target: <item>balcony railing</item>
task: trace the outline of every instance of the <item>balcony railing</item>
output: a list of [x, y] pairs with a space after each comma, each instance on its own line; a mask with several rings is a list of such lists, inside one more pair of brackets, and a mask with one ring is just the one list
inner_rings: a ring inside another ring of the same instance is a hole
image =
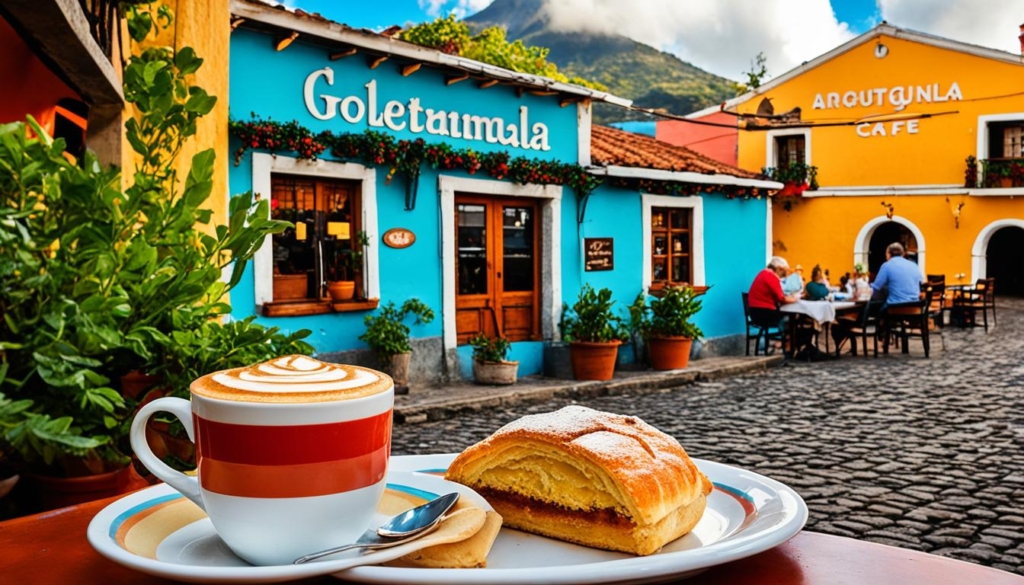
[[1024, 158], [994, 158], [977, 160], [973, 155], [966, 158], [967, 166], [965, 170], [965, 187], [972, 188], [1005, 188], [1024, 187]]

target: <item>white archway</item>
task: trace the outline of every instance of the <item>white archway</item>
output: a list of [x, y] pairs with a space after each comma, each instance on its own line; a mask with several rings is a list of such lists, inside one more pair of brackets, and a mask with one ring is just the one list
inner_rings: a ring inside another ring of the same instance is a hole
[[891, 219], [883, 215], [870, 220], [862, 227], [855, 240], [854, 249], [854, 264], [862, 263], [866, 268], [869, 264], [869, 255], [871, 238], [879, 225], [892, 221], [900, 224], [908, 229], [914, 236], [918, 245], [917, 255], [918, 265], [923, 275], [927, 274], [926, 269], [926, 263], [925, 240], [922, 232], [913, 222], [904, 217], [894, 215]]
[[1018, 227], [1024, 229], [1024, 219], [1001, 219], [993, 222], [984, 227], [979, 233], [974, 243], [972, 250], [972, 276], [971, 281], [974, 282], [979, 279], [987, 277], [987, 249], [992, 235], [1000, 229], [1007, 227]]

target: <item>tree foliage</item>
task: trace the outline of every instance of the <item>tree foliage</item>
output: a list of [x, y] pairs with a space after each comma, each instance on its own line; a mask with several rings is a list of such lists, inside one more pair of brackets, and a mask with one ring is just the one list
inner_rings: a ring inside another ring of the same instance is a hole
[[767, 59], [763, 51], [760, 51], [751, 62], [751, 69], [742, 73], [746, 78], [746, 83], [736, 83], [737, 96], [748, 92], [756, 89], [761, 86], [768, 76], [769, 77], [766, 65]]
[[425, 23], [415, 25], [401, 32], [400, 39], [419, 45], [519, 72], [547, 77], [557, 81], [579, 85], [602, 91], [606, 89], [602, 84], [577, 77], [571, 78], [558, 71], [557, 65], [547, 60], [549, 49], [542, 47], [525, 45], [521, 40], [508, 41], [504, 27], [494, 26], [484, 29], [478, 35], [471, 35], [468, 25], [456, 19], [453, 14]]

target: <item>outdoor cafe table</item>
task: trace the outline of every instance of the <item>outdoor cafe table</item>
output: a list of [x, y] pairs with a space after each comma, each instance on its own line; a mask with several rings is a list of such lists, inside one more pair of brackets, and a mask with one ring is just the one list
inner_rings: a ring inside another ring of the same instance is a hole
[[[812, 532], [804, 531], [785, 544], [753, 556], [721, 565], [681, 582], [690, 585], [730, 584], [737, 585], [1024, 585], [1024, 577], [982, 566], [915, 551]], [[95, 515], [117, 497], [7, 521], [0, 524], [0, 554], [3, 583], [26, 585], [65, 583], [79, 585], [110, 585], [159, 584], [172, 582], [123, 567], [99, 555], [86, 540], [86, 528]], [[335, 578], [326, 576], [302, 582], [324, 584], [339, 582]]]
[[[858, 303], [850, 301], [828, 301], [824, 300], [814, 301], [801, 299], [793, 303], [781, 305], [778, 309], [783, 312], [806, 316], [813, 320], [817, 328], [824, 330], [826, 342], [826, 352], [828, 352], [829, 331], [831, 323], [835, 320], [837, 313], [858, 307]], [[790, 319], [789, 335], [792, 340], [796, 329], [795, 324], [796, 319]], [[794, 348], [791, 353], [795, 355], [802, 348]]]

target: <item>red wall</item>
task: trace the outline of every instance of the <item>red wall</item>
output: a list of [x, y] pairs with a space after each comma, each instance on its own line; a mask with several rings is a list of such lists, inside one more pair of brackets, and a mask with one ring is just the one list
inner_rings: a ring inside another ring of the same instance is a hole
[[59, 99], [65, 98], [82, 99], [68, 87], [39, 60], [8, 22], [0, 16], [0, 123], [6, 123], [25, 120], [27, 114], [31, 114], [49, 133], [53, 134], [54, 108]]
[[738, 128], [736, 128], [737, 118], [732, 115], [716, 112], [698, 119], [702, 121], [728, 125], [732, 127], [709, 126], [673, 120], [659, 120], [656, 125], [656, 139], [688, 148], [711, 158], [737, 167]]

